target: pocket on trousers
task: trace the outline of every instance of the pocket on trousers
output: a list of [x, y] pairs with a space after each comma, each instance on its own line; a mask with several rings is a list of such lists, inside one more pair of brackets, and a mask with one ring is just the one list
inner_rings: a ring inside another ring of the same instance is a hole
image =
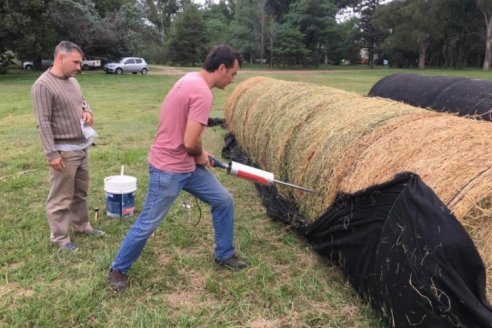
[[73, 161], [71, 162], [79, 161], [85, 158], [87, 155], [85, 151], [61, 151], [60, 154], [63, 160], [68, 161]]

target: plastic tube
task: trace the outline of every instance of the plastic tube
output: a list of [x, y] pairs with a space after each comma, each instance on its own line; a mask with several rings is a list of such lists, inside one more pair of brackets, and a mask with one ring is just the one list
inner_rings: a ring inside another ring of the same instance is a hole
[[254, 182], [264, 185], [269, 186], [274, 183], [274, 174], [270, 172], [265, 171], [252, 167], [248, 166], [235, 162], [231, 162], [229, 168], [229, 175], [236, 176], [243, 179]]

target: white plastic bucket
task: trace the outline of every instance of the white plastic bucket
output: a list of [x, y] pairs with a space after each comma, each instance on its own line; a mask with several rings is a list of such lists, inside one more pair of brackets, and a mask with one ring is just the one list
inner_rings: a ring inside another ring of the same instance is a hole
[[135, 208], [135, 195], [137, 188], [137, 180], [134, 176], [120, 175], [106, 177], [104, 180], [104, 186], [107, 216], [121, 218], [121, 217], [132, 216]]

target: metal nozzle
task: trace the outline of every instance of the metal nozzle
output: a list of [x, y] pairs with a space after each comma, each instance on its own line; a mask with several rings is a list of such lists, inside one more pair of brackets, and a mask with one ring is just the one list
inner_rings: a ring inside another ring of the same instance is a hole
[[290, 187], [294, 188], [308, 192], [313, 193], [315, 193], [315, 191], [311, 189], [310, 189], [300, 186], [285, 182], [274, 179], [274, 182], [277, 183]]

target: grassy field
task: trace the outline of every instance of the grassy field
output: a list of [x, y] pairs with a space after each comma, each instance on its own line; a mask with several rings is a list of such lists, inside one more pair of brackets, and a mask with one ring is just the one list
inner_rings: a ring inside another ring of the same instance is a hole
[[[99, 220], [92, 219], [93, 225], [106, 231], [108, 235], [102, 239], [93, 239], [83, 236], [73, 236], [73, 240], [80, 248], [74, 255], [51, 246], [45, 212], [45, 201], [48, 189], [47, 168], [36, 129], [29, 89], [41, 72], [12, 71], [6, 75], [0, 75], [0, 133], [1, 137], [0, 178], [0, 238], [0, 327], [343, 327], [383, 327], [378, 315], [356, 295], [339, 270], [315, 255], [306, 242], [284, 225], [269, 220], [251, 183], [226, 176], [223, 172], [217, 171], [219, 178], [234, 195], [236, 206], [236, 244], [238, 253], [253, 263], [250, 269], [237, 273], [220, 270], [212, 263], [213, 237], [209, 208], [201, 203], [202, 218], [193, 198], [183, 193], [147, 245], [142, 255], [130, 272], [130, 286], [124, 293], [115, 294], [108, 288], [107, 271], [123, 237], [135, 218], [110, 219], [105, 216], [103, 177], [119, 173], [121, 165], [125, 165], [125, 173], [137, 177], [138, 185], [136, 204], [137, 215], [145, 197], [147, 178], [146, 156], [157, 125], [158, 109], [163, 97], [182, 72], [191, 70], [153, 67], [149, 76], [131, 75], [115, 76], [96, 71], [78, 76], [85, 95], [95, 112], [95, 128], [99, 135], [96, 146], [90, 150], [91, 182], [89, 200], [90, 209], [101, 208]], [[247, 69], [240, 72], [237, 82], [253, 76], [262, 75], [288, 80], [305, 81], [366, 94], [370, 87], [383, 76], [401, 71], [386, 69], [303, 71], [264, 71]], [[225, 131], [218, 127], [209, 127], [205, 135], [204, 147], [219, 156]], [[463, 76], [492, 80], [492, 74], [479, 71], [445, 71], [427, 70], [424, 74]], [[234, 85], [224, 90], [215, 90], [215, 104], [211, 117], [223, 117], [224, 104]], [[190, 210], [180, 206], [184, 200], [193, 205]]]

